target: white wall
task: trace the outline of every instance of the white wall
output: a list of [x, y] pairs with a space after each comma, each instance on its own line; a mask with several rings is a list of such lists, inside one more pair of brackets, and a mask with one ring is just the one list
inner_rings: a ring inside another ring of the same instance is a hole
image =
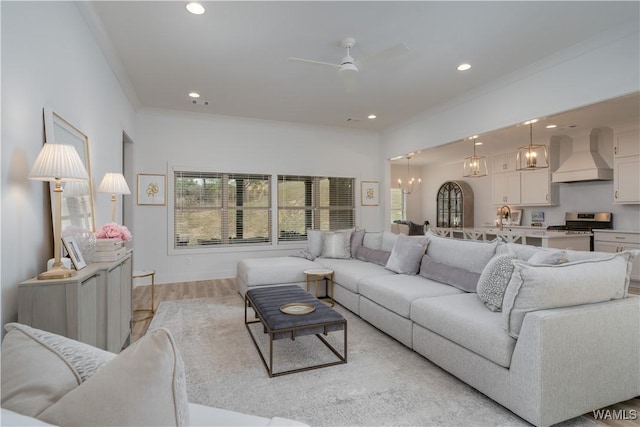
[[[380, 159], [377, 133], [336, 128], [227, 117], [150, 110], [139, 113], [134, 150], [136, 173], [161, 173], [170, 175], [172, 166], [223, 172], [317, 175], [356, 177], [357, 225], [370, 230], [384, 229], [382, 210], [377, 207], [360, 207], [360, 180], [380, 181]], [[135, 206], [135, 269], [155, 269], [159, 283], [235, 276], [236, 261], [243, 258], [292, 254], [297, 251], [290, 246], [271, 246], [264, 250], [253, 248], [214, 248], [194, 253], [169, 255], [168, 244], [174, 238], [167, 234], [170, 203], [163, 207]]]
[[[523, 70], [459, 99], [455, 99], [447, 104], [413, 117], [401, 124], [382, 133], [380, 138], [383, 158], [389, 159], [395, 156], [460, 140], [471, 135], [484, 133], [523, 122], [529, 119], [566, 111], [640, 90], [640, 24], [635, 23], [604, 34], [599, 37], [588, 40], [573, 48]], [[435, 215], [428, 205], [435, 201], [432, 185], [439, 185], [441, 178], [454, 179], [455, 169], [452, 165], [451, 170], [444, 169], [436, 182], [423, 186], [422, 203], [425, 208], [423, 215], [427, 218]], [[600, 189], [601, 193], [590, 193], [585, 196], [590, 201], [597, 195], [608, 203], [611, 195]], [[623, 213], [630, 212], [631, 216], [622, 223], [629, 224], [636, 208], [617, 207]], [[391, 184], [390, 171], [387, 167], [383, 180], [388, 189]], [[589, 210], [597, 210], [599, 202], [590, 204]], [[384, 202], [386, 211], [389, 205], [388, 193]], [[430, 177], [426, 174], [422, 182], [429, 182]], [[575, 190], [567, 189], [563, 193], [570, 194]], [[561, 211], [570, 210], [562, 206]], [[569, 194], [567, 200], [574, 200]]]
[[[121, 169], [122, 130], [133, 136], [135, 115], [74, 2], [2, 2], [2, 59], [2, 216], [1, 220], [2, 268], [2, 323], [17, 320], [17, 284], [45, 270], [47, 261], [52, 255], [51, 211], [48, 196], [48, 185], [26, 179], [44, 140], [43, 121], [43, 107], [48, 106], [89, 136], [94, 183], [96, 189], [105, 172]], [[108, 195], [96, 194], [96, 225], [110, 221], [110, 199]]]

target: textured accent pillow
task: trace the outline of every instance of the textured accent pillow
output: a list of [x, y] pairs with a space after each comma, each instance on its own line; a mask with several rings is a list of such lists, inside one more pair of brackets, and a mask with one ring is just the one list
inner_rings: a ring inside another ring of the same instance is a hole
[[2, 344], [1, 388], [2, 392], [2, 407], [29, 416], [36, 416], [53, 404], [90, 377], [117, 355], [71, 339], [16, 323], [10, 323], [5, 326], [7, 333]]
[[640, 251], [634, 250], [614, 254], [606, 258], [580, 261], [551, 266], [545, 265], [533, 265], [523, 261], [516, 260], [512, 261], [515, 268], [504, 297], [502, 317], [506, 331], [514, 338], [518, 338], [526, 313], [531, 311], [601, 302], [626, 297], [631, 273], [632, 263]]
[[427, 238], [423, 236], [413, 236], [399, 235], [385, 267], [385, 268], [400, 274], [416, 275], [420, 267], [420, 263], [428, 244]]
[[555, 265], [568, 262], [565, 251], [539, 250], [530, 257], [527, 262], [531, 264], [548, 265]]
[[352, 232], [349, 230], [347, 231], [324, 232], [323, 239], [323, 247], [321, 257], [328, 258], [349, 259], [351, 256], [351, 252], [350, 248], [351, 244], [351, 236]]
[[483, 270], [478, 281], [476, 291], [479, 298], [491, 311], [501, 311], [505, 292], [513, 274], [514, 268], [512, 261], [518, 259], [516, 254], [508, 254], [497, 255], [492, 258]]
[[424, 277], [438, 282], [451, 285], [466, 292], [476, 292], [476, 288], [479, 280], [480, 274], [444, 264], [434, 260], [427, 255], [424, 255], [421, 262], [419, 274]]
[[356, 252], [358, 248], [359, 247], [363, 245], [363, 242], [365, 234], [365, 229], [357, 229], [352, 233], [351, 238], [351, 242], [350, 247], [351, 257], [354, 258], [356, 257]]
[[363, 246], [357, 247], [356, 255], [356, 259], [377, 264], [383, 266], [385, 266], [390, 256], [391, 252], [373, 249]]
[[426, 235], [430, 242], [426, 253], [435, 260], [448, 265], [477, 273], [481, 273], [491, 258], [495, 255], [498, 241], [496, 240], [490, 242], [442, 237], [438, 236], [429, 230]]
[[131, 425], [189, 425], [189, 414], [184, 367], [182, 359], [168, 330], [160, 328], [148, 333], [122, 352], [85, 382], [67, 394], [37, 417], [42, 420], [57, 425], [106, 425], [120, 426]]

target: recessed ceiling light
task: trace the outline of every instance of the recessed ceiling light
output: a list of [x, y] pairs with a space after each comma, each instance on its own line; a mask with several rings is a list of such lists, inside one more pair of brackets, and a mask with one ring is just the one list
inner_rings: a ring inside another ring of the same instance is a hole
[[194, 98], [199, 98], [200, 96], [200, 94], [196, 92], [190, 92], [189, 95], [189, 97]]
[[368, 119], [371, 119], [372, 120], [377, 118], [378, 117], [374, 114], [370, 114], [369, 116], [368, 114]]
[[548, 129], [552, 129], [557, 128], [557, 125], [555, 124], [550, 124], [545, 127]]
[[467, 63], [462, 63], [464, 64], [460, 64], [457, 68], [458, 71], [465, 71], [470, 69], [471, 67], [471, 65]]
[[200, 15], [205, 13], [205, 9], [200, 3], [196, 2], [190, 2], [186, 5], [186, 9], [191, 13], [196, 15]]

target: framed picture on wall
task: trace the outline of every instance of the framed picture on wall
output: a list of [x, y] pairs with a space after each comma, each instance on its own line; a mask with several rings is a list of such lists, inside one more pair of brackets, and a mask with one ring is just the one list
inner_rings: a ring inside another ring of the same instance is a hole
[[73, 236], [66, 236], [62, 238], [64, 246], [70, 257], [75, 269], [80, 270], [85, 267], [86, 267], [86, 263], [83, 257], [79, 244]]
[[137, 205], [166, 205], [166, 175], [162, 174], [137, 174]]
[[379, 185], [378, 181], [361, 181], [361, 206], [379, 206]]
[[522, 217], [522, 210], [520, 209], [511, 209], [511, 221], [512, 225], [521, 225]]

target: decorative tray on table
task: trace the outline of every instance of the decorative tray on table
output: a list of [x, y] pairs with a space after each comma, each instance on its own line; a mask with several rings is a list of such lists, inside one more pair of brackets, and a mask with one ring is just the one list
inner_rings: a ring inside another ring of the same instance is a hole
[[302, 315], [310, 313], [316, 310], [316, 308], [314, 305], [307, 303], [289, 303], [281, 306], [280, 311], [286, 314], [295, 315]]

